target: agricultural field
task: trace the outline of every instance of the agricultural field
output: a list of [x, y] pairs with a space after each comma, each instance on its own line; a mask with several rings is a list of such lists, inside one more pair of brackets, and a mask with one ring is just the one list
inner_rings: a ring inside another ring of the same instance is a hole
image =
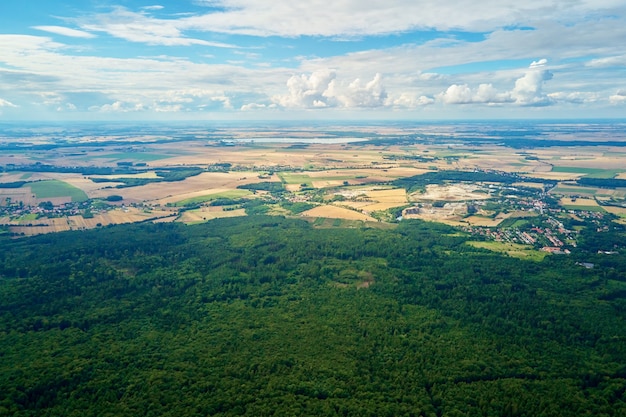
[[322, 205], [306, 211], [300, 214], [303, 217], [328, 218], [336, 219], [355, 220], [376, 222], [377, 220], [371, 216], [365, 214], [355, 210], [351, 210], [346, 208], [332, 205]]
[[565, 197], [560, 200], [560, 204], [563, 208], [571, 210], [577, 210], [592, 211], [603, 212], [606, 210], [601, 206], [600, 206], [596, 200], [591, 198], [573, 198]]
[[512, 243], [498, 242], [487, 242], [469, 241], [465, 243], [476, 248], [486, 249], [491, 251], [505, 254], [511, 257], [536, 261], [540, 261], [544, 259], [547, 253], [530, 248], [526, 245]]
[[41, 200], [67, 197], [72, 202], [78, 202], [87, 200], [88, 198], [87, 194], [82, 190], [66, 182], [57, 180], [47, 180], [45, 181], [34, 182], [30, 183], [30, 189], [36, 198]]
[[[219, 198], [261, 202], [268, 206], [263, 211], [285, 216], [302, 215], [281, 206], [280, 201], [309, 202], [321, 206], [307, 211], [305, 215], [360, 221], [373, 219], [393, 222], [398, 210], [410, 205], [424, 204], [423, 212], [406, 217], [459, 225], [478, 225], [493, 228], [508, 217], [486, 209], [468, 213], [468, 203], [477, 206], [509, 195], [492, 184], [467, 181], [446, 181], [409, 190], [389, 186], [394, 180], [444, 171], [513, 173], [524, 176], [510, 186], [539, 192], [550, 183], [550, 195], [562, 200], [565, 208], [602, 210], [594, 199], [613, 204], [626, 200], [626, 188], [603, 188], [579, 185], [575, 182], [581, 178], [626, 179], [621, 146], [573, 146], [569, 137], [551, 141], [551, 146], [512, 148], [503, 141], [475, 141], [456, 138], [453, 126], [425, 128], [419, 127], [362, 126], [349, 128], [338, 126], [330, 130], [314, 127], [264, 129], [228, 127], [213, 132], [194, 130], [184, 140], [156, 134], [112, 136], [88, 134], [74, 146], [56, 149], [54, 141], [38, 136], [32, 143], [50, 146], [50, 151], [16, 149], [0, 154], [0, 167], [10, 168], [0, 174], [0, 207], [35, 207], [48, 200], [56, 206], [87, 201], [104, 201], [112, 207], [168, 207], [179, 210], [183, 221], [193, 222], [211, 218], [217, 214], [210, 209], [211, 202]], [[88, 215], [85, 221], [73, 219], [70, 227], [94, 227], [98, 223], [108, 224], [114, 220], [94, 221]], [[263, 183], [282, 184], [282, 194], [264, 188]], [[171, 181], [169, 177], [184, 169], [198, 171]], [[2, 184], [25, 182], [21, 188], [2, 188]], [[205, 211], [201, 216], [186, 208], [197, 206]], [[572, 197], [579, 197], [579, 204], [564, 204]], [[70, 214], [81, 217], [83, 208]], [[260, 183], [257, 189], [245, 188]]]

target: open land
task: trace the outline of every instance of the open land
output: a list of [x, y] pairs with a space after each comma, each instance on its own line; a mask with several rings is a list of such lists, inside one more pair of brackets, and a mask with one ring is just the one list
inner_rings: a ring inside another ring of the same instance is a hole
[[[505, 125], [500, 135], [480, 135], [481, 125], [469, 136], [467, 126], [408, 125], [404, 126], [369, 125], [286, 128], [229, 127], [216, 129], [190, 128], [176, 134], [149, 131], [156, 128], [140, 127], [124, 135], [85, 131], [83, 135], [75, 134], [59, 144], [53, 138], [34, 132], [31, 136], [12, 138], [10, 131], [0, 132], [0, 206], [3, 224], [13, 233], [28, 235], [130, 222], [156, 221], [203, 222], [215, 218], [260, 213], [311, 218], [392, 223], [401, 218], [413, 218], [465, 227], [495, 228], [503, 224], [517, 227], [532, 223], [528, 218], [563, 211], [602, 213], [615, 216], [614, 221], [623, 221], [626, 204], [626, 186], [619, 183], [595, 183], [587, 181], [625, 181], [626, 133], [618, 129], [609, 137], [592, 130], [565, 134], [545, 128], [541, 140], [535, 139], [537, 126], [529, 126], [527, 137], [508, 138]], [[446, 172], [466, 174], [413, 186], [400, 185], [397, 181]], [[512, 177], [509, 181], [464, 178], [480, 172]]]

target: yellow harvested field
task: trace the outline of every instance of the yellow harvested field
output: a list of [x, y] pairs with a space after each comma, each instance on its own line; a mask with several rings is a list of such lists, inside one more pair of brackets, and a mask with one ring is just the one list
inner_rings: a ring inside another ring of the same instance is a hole
[[145, 212], [137, 208], [119, 208], [103, 213], [97, 214], [92, 218], [84, 218], [80, 215], [76, 215], [59, 218], [41, 218], [27, 222], [33, 226], [20, 225], [15, 221], [6, 222], [10, 227], [11, 232], [22, 233], [29, 236], [33, 235], [72, 230], [78, 230], [89, 229], [112, 224], [132, 223], [150, 220], [163, 219], [173, 215], [173, 212], [166, 210], [155, 210], [151, 212]]
[[[318, 188], [337, 187], [343, 185], [343, 180], [326, 180], [322, 181], [312, 181], [311, 183], [314, 188]], [[292, 184], [285, 187], [288, 188], [293, 186], [296, 184]]]
[[36, 235], [49, 233], [66, 231], [70, 230], [70, 226], [68, 222], [67, 218], [55, 218], [51, 219], [38, 219], [34, 226], [10, 226], [10, 231], [14, 233], [23, 234], [27, 236], [31, 236]]
[[308, 217], [329, 218], [333, 218], [351, 220], [377, 221], [375, 218], [356, 211], [341, 207], [330, 205], [326, 205], [322, 206], [319, 206], [307, 211], [301, 213], [301, 216]]
[[222, 207], [204, 207], [198, 210], [186, 211], [184, 212], [177, 221], [185, 223], [195, 223], [202, 222], [218, 218], [235, 217], [239, 217], [246, 216], [245, 209], [241, 209], [224, 211]]
[[405, 201], [403, 202], [384, 202], [372, 204], [368, 204], [368, 205], [362, 207], [362, 210], [367, 212], [382, 211], [388, 210], [396, 207], [400, 207], [405, 205], [408, 203]]
[[535, 182], [515, 182], [517, 183], [513, 183], [512, 186], [517, 187], [523, 187], [532, 188], [543, 189], [544, 184], [543, 183]]
[[299, 191], [301, 187], [299, 184], [285, 184], [284, 186], [287, 191], [294, 192]]
[[376, 190], [366, 191], [366, 195], [370, 198], [380, 203], [399, 203], [404, 204], [408, 201], [407, 198], [406, 190], [398, 188], [399, 189], [392, 189]]
[[502, 222], [503, 218], [498, 218], [500, 217], [493, 218], [478, 216], [470, 216], [462, 220], [469, 224], [474, 226], [491, 227], [495, 227]]
[[360, 210], [367, 206], [372, 205], [373, 203], [369, 201], [341, 201], [343, 202], [338, 202], [333, 205], [350, 208]]
[[0, 189], [0, 206], [5, 204], [8, 198], [9, 199], [14, 202], [21, 201], [28, 206], [34, 206], [38, 204], [38, 200], [31, 192], [30, 188], [26, 187], [27, 188], [16, 188]]
[[142, 186], [117, 189], [101, 189], [96, 192], [94, 196], [101, 197], [106, 197], [110, 195], [121, 195], [126, 201], [133, 202], [148, 202], [158, 204], [163, 204], [183, 200], [189, 195], [196, 193], [196, 195], [205, 195], [215, 193], [211, 190], [236, 190], [238, 185], [260, 182], [257, 172], [233, 172], [229, 173], [215, 172], [206, 172], [199, 175], [187, 178], [183, 181], [153, 183]]
[[584, 175], [582, 174], [571, 173], [551, 172], [532, 172], [526, 175], [528, 177], [541, 179], [563, 181], [570, 180], [574, 180], [578, 179]]
[[584, 206], [588, 207], [595, 206], [599, 206], [599, 205], [595, 199], [587, 198], [578, 198], [574, 199], [567, 197], [565, 197], [560, 199], [560, 204], [564, 206]]
[[617, 216], [626, 218], [626, 207], [602, 206], [608, 212]]

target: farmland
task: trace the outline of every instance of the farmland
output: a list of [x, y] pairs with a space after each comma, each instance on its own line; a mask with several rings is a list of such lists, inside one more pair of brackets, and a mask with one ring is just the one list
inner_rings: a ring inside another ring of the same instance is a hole
[[[29, 145], [12, 146], [10, 137], [5, 135], [5, 151], [0, 147], [0, 213], [12, 232], [28, 234], [96, 227], [115, 223], [153, 221], [203, 222], [219, 217], [264, 213], [351, 222], [394, 222], [401, 217], [440, 222], [458, 226], [496, 227], [501, 224], [517, 227], [529, 223], [524, 219], [550, 207], [554, 210], [584, 211], [620, 215], [626, 199], [626, 188], [583, 185], [580, 179], [618, 180], [625, 175], [623, 152], [626, 141], [625, 132], [615, 131], [616, 139], [609, 142], [602, 136], [590, 147], [593, 129], [577, 140], [576, 133], [564, 140], [546, 129], [544, 142], [528, 138], [506, 141], [480, 135], [481, 126], [469, 137], [455, 131], [468, 131], [465, 127], [406, 124], [395, 126], [376, 125], [251, 128], [231, 126], [208, 131], [198, 127], [189, 128], [185, 135], [169, 136], [158, 131], [158, 127], [139, 127], [123, 138], [99, 132], [85, 132], [84, 138], [60, 146], [43, 135], [33, 134]], [[429, 175], [434, 179], [406, 188], [396, 181]], [[24, 214], [35, 214], [28, 227], [23, 224]], [[308, 205], [303, 211], [292, 209], [301, 202]], [[474, 172], [485, 173], [480, 179]], [[507, 179], [502, 184], [497, 175]], [[453, 173], [447, 177], [438, 174]]]

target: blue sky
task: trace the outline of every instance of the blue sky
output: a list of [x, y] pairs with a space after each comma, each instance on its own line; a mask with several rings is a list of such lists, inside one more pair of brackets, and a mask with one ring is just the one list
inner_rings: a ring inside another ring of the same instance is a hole
[[1, 0], [0, 5], [0, 120], [123, 120], [402, 119], [421, 120], [465, 118], [613, 118], [626, 116], [626, 2], [622, 0], [389, 0], [179, 0], [159, 1], [127, 0]]

